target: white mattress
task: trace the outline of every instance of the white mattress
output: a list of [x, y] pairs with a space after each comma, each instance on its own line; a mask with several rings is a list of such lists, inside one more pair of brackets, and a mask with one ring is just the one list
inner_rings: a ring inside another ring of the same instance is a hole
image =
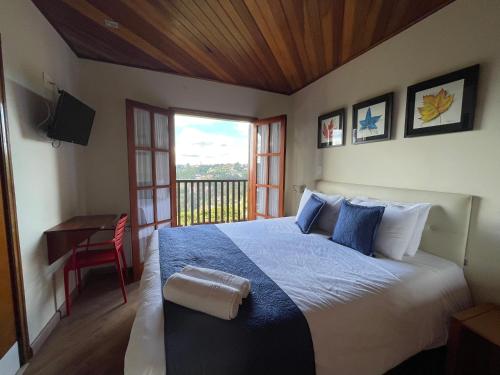
[[[294, 223], [294, 218], [277, 219], [217, 225], [234, 243], [280, 287], [289, 295], [307, 319], [313, 341], [317, 374], [381, 374], [422, 350], [446, 344], [449, 316], [455, 312], [469, 307], [471, 303], [469, 291], [461, 269], [454, 263], [421, 251], [414, 257], [405, 257], [402, 261], [367, 257], [353, 250], [334, 243], [321, 234], [303, 235]], [[158, 233], [152, 235], [141, 282], [141, 301], [134, 322], [125, 359], [125, 375], [166, 375], [163, 333], [163, 312], [158, 254]]]

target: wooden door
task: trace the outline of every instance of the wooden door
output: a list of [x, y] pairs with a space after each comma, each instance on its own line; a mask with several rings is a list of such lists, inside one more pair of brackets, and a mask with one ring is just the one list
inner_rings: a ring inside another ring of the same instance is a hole
[[134, 273], [134, 278], [139, 279], [142, 272], [145, 252], [149, 237], [154, 230], [163, 227], [176, 225], [176, 187], [173, 115], [172, 111], [132, 101], [127, 99], [126, 105], [128, 148], [130, 205], [132, 237], [132, 249]]
[[[8, 246], [6, 226], [5, 212], [2, 198], [0, 200], [0, 318], [0, 358], [2, 358], [5, 354], [16, 342], [16, 323], [11, 275], [10, 263], [9, 261]], [[3, 198], [3, 190], [0, 183], [0, 194]]]
[[21, 365], [32, 356], [28, 338], [23, 285], [17, 231], [17, 223], [15, 213], [15, 202], [7, 123], [6, 114], [6, 106], [1, 45], [0, 40], [0, 359], [18, 340]]
[[286, 115], [281, 116], [258, 120], [254, 122], [252, 126], [251, 147], [250, 167], [249, 176], [250, 183], [249, 200], [249, 219], [264, 219], [284, 216], [284, 194], [285, 160], [286, 122]]

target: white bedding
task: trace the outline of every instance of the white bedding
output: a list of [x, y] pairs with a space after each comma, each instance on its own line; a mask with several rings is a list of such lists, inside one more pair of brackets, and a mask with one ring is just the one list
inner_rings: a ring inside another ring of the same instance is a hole
[[[461, 269], [454, 263], [421, 251], [414, 257], [404, 257], [402, 262], [379, 257], [371, 258], [327, 240], [325, 236], [318, 234], [303, 235], [294, 223], [294, 218], [277, 219], [217, 225], [234, 243], [280, 287], [289, 295], [307, 319], [313, 341], [317, 374], [381, 374], [422, 350], [446, 344], [449, 315], [470, 306], [470, 294]], [[146, 258], [141, 284], [142, 299], [133, 326], [125, 359], [125, 375], [165, 375], [166, 371], [163, 337], [163, 313], [158, 256], [158, 234], [154, 231]]]

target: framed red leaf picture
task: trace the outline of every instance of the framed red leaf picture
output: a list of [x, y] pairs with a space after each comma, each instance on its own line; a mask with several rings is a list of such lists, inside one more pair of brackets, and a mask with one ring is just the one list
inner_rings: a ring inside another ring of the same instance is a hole
[[345, 143], [345, 110], [346, 109], [342, 108], [329, 113], [324, 114], [318, 117], [318, 148], [326, 148], [330, 147], [343, 146]]

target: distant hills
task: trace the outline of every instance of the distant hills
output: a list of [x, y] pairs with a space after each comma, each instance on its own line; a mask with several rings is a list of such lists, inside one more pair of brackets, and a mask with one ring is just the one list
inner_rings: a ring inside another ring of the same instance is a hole
[[206, 180], [213, 180], [244, 179], [248, 179], [248, 165], [239, 163], [230, 163], [228, 164], [218, 164], [196, 165], [184, 164], [186, 165], [176, 165], [176, 178], [179, 180], [187, 179]]

